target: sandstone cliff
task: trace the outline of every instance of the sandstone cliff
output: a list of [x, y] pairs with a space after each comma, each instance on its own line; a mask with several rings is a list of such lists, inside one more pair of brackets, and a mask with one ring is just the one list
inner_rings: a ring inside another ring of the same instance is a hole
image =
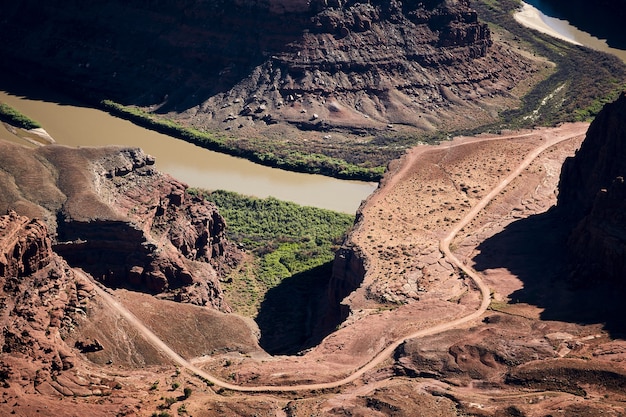
[[[309, 154], [314, 140], [316, 151], [365, 166], [373, 163], [383, 165], [398, 154], [374, 142], [375, 151], [363, 149], [370, 140], [405, 129], [420, 132], [468, 128], [496, 120], [498, 111], [517, 104], [517, 88], [538, 69], [510, 49], [493, 43], [488, 25], [479, 21], [468, 0], [313, 0], [238, 0], [234, 2], [188, 0], [171, 3], [135, 1], [89, 2], [39, 2], [28, 0], [4, 6], [0, 50], [5, 58], [0, 65], [5, 69], [15, 69], [91, 99], [111, 99], [171, 118], [202, 130], [227, 131], [236, 137], [234, 148], [267, 152], [285, 147]], [[350, 153], [341, 147], [351, 142]], [[272, 145], [259, 145], [267, 139]]]
[[[30, 219], [13, 212], [0, 218], [0, 324], [3, 330], [0, 336], [0, 382], [7, 387], [10, 381], [21, 385], [24, 392], [58, 393], [64, 390], [55, 379], [64, 371], [73, 368], [77, 359], [71, 349], [62, 342], [62, 334], [72, 328], [80, 315], [84, 315], [88, 301], [94, 294], [90, 284], [77, 279], [65, 261], [54, 253], [46, 225], [42, 221]], [[88, 389], [84, 389], [80, 394], [90, 393]]]
[[[2, 141], [0, 145], [0, 161], [3, 168], [0, 177], [4, 192], [0, 200], [0, 210], [12, 209], [26, 216], [45, 219], [51, 231], [54, 251], [60, 254], [73, 266], [82, 268], [107, 285], [137, 289], [182, 301], [209, 306], [226, 311], [230, 310], [223, 300], [216, 269], [226, 268], [236, 260], [237, 252], [224, 238], [225, 223], [213, 205], [189, 194], [185, 185], [153, 169], [154, 159], [137, 149], [121, 148], [88, 148], [74, 149], [61, 146], [48, 146], [33, 150]], [[5, 268], [14, 270], [21, 268], [12, 264]]]
[[621, 97], [615, 102], [607, 105], [596, 118], [589, 128], [586, 138], [576, 156], [567, 160], [563, 166], [559, 187], [558, 208], [575, 226], [568, 240], [571, 273], [576, 283], [610, 282], [623, 288], [626, 284], [625, 276], [626, 264], [626, 189], [624, 182], [626, 172], [626, 93], [622, 93]]

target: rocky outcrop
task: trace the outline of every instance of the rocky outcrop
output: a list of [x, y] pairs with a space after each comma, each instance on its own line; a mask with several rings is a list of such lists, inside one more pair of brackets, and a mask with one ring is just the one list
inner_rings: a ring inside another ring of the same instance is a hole
[[607, 105], [598, 115], [588, 130], [586, 138], [576, 156], [568, 159], [563, 166], [559, 186], [558, 209], [574, 226], [568, 241], [568, 248], [570, 255], [570, 268], [573, 279], [577, 284], [587, 284], [595, 282], [609, 282], [626, 289], [626, 215], [626, 188], [624, 181], [626, 172], [626, 92], [617, 101]]
[[48, 265], [52, 255], [51, 242], [48, 236], [46, 224], [39, 220], [32, 220], [20, 216], [14, 211], [10, 211], [9, 214], [0, 218], [0, 258], [0, 277], [21, 277], [30, 275]]
[[20, 71], [53, 82], [84, 97], [113, 99], [124, 104], [134, 104], [202, 129], [232, 130], [240, 135], [274, 136], [287, 127], [319, 131], [367, 132], [387, 129], [390, 123], [409, 125], [425, 132], [442, 126], [466, 128], [493, 119], [495, 109], [511, 98], [510, 90], [535, 69], [509, 50], [493, 46], [488, 26], [480, 22], [468, 0], [311, 0], [238, 0], [234, 2], [189, 0], [166, 4], [135, 1], [78, 4], [73, 6], [57, 0], [44, 3], [29, 0], [9, 5], [3, 9], [3, 32], [0, 36], [0, 49], [12, 69], [19, 63]]
[[76, 356], [60, 337], [71, 330], [80, 316], [84, 314], [89, 300], [94, 294], [92, 286], [76, 277], [65, 261], [51, 250], [51, 242], [46, 225], [42, 222], [11, 213], [0, 217], [0, 325], [3, 329], [0, 335], [0, 365], [2, 369], [0, 380], [6, 387], [12, 383], [20, 384], [25, 392], [41, 392], [40, 389], [50, 388], [54, 391], [51, 384], [58, 384], [53, 380], [64, 371], [75, 367]]
[[[188, 193], [186, 185], [153, 169], [154, 159], [138, 149], [120, 148], [87, 148], [75, 149], [59, 146], [49, 146], [31, 150], [5, 142], [0, 142], [3, 155], [7, 155], [2, 184], [6, 191], [1, 210], [12, 208], [19, 213], [44, 217], [52, 232], [52, 248], [73, 266], [82, 268], [107, 285], [142, 290], [175, 300], [210, 306], [226, 311], [230, 310], [223, 299], [217, 270], [226, 269], [237, 261], [238, 252], [225, 238], [225, 222], [213, 205]], [[43, 196], [30, 194], [29, 184], [20, 177], [17, 164], [8, 162], [9, 154], [19, 161], [21, 169], [29, 169], [42, 190], [48, 190]]]
[[328, 298], [328, 307], [327, 315], [320, 323], [322, 328], [326, 328], [328, 324], [335, 324], [341, 322], [349, 315], [350, 308], [342, 302], [345, 298], [362, 284], [367, 271], [368, 260], [366, 254], [355, 245], [345, 245], [336, 252], [333, 264], [331, 280], [329, 285]]

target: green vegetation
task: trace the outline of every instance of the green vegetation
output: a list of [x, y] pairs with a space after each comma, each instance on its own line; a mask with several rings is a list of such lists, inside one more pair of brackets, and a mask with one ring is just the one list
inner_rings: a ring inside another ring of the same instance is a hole
[[177, 399], [173, 397], [166, 397], [162, 399], [164, 400], [164, 404], [159, 407], [163, 408], [170, 408], [171, 406], [172, 405], [177, 402]]
[[[359, 143], [352, 141], [323, 144], [282, 137], [278, 138], [261, 137], [247, 138], [229, 136], [223, 133], [198, 130], [163, 116], [132, 106], [126, 106], [107, 100], [101, 103], [103, 107], [113, 114], [123, 117], [148, 128], [168, 134], [209, 149], [245, 158], [258, 163], [288, 170], [326, 175], [340, 178], [376, 181], [381, 178], [389, 161], [400, 156], [409, 148], [421, 142], [432, 143], [457, 135], [475, 134], [486, 131], [497, 132], [503, 129], [511, 129], [555, 125], [562, 122], [591, 120], [604, 104], [615, 99], [621, 90], [626, 89], [626, 65], [615, 57], [565, 42], [523, 27], [513, 19], [513, 13], [520, 5], [520, 0], [479, 0], [472, 3], [482, 21], [487, 22], [492, 30], [502, 37], [511, 50], [547, 58], [555, 67], [548, 63], [535, 76], [537, 80], [545, 78], [525, 93], [519, 108], [502, 112], [497, 122], [472, 129], [421, 134], [382, 132], [378, 134], [364, 133], [363, 141]], [[523, 94], [516, 89], [513, 94]]]
[[208, 149], [244, 158], [263, 165], [299, 172], [332, 176], [338, 178], [376, 181], [380, 179], [385, 170], [384, 166], [372, 166], [368, 163], [357, 164], [349, 162], [345, 159], [313, 152], [309, 149], [296, 149], [292, 146], [260, 139], [256, 140], [245, 140], [184, 126], [178, 122], [147, 112], [136, 107], [122, 105], [109, 100], [105, 100], [101, 102], [102, 107], [112, 114], [129, 120], [141, 126], [182, 139], [186, 141]]
[[24, 115], [19, 112], [6, 104], [0, 102], [0, 120], [9, 124], [16, 127], [28, 130], [31, 129], [39, 128], [42, 126], [40, 124]]
[[253, 315], [267, 290], [276, 286], [285, 279], [310, 270], [333, 260], [335, 251], [354, 221], [354, 216], [317, 208], [301, 206], [271, 198], [261, 199], [242, 196], [232, 192], [218, 191], [210, 193], [194, 190], [193, 192], [216, 204], [220, 212], [227, 222], [227, 233], [230, 240], [239, 244], [254, 258], [242, 267], [240, 271], [231, 275], [233, 281], [224, 285], [230, 304], [241, 312]]
[[512, 128], [555, 125], [561, 122], [590, 121], [599, 111], [603, 105], [616, 99], [621, 91], [626, 88], [626, 65], [614, 56], [584, 48], [523, 27], [514, 20], [513, 13], [520, 5], [520, 0], [500, 0], [496, 6], [492, 0], [481, 0], [474, 4], [482, 20], [489, 22], [491, 26], [497, 30], [503, 29], [507, 31], [512, 42], [520, 44], [557, 65], [548, 77], [539, 83], [523, 98], [521, 108], [501, 113], [502, 119], [498, 124], [486, 128]]

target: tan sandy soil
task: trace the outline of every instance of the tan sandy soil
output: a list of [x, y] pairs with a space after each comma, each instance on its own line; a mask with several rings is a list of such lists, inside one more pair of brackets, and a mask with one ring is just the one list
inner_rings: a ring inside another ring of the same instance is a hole
[[525, 26], [551, 36], [577, 45], [581, 45], [580, 43], [556, 31], [542, 20], [540, 13], [536, 8], [526, 3], [522, 3], [521, 10], [514, 14], [514, 17], [517, 22]]
[[[459, 138], [436, 147], [422, 146], [412, 149], [403, 160], [399, 161], [362, 209], [362, 219], [351, 237], [351, 241], [365, 252], [369, 263], [364, 283], [344, 301], [351, 306], [351, 315], [338, 331], [326, 338], [318, 347], [301, 357], [275, 358], [262, 364], [243, 358], [235, 362], [237, 369], [233, 378], [240, 383], [275, 385], [279, 384], [332, 381], [349, 374], [393, 341], [417, 331], [470, 314], [479, 307], [479, 295], [439, 251], [439, 241], [479, 200], [508, 175], [530, 151], [544, 142], [574, 136], [573, 145], [563, 147], [556, 160], [548, 160], [552, 194], [547, 201], [528, 204], [527, 216], [533, 208], [543, 212], [553, 201], [553, 190], [559, 173], [554, 171], [568, 152], [572, 153], [587, 128], [587, 124], [569, 124], [555, 128], [470, 138]], [[533, 194], [543, 179], [527, 175], [537, 169], [532, 167], [524, 171], [524, 178], [508, 187], [506, 195], [509, 203], [506, 207], [496, 199], [470, 228], [487, 221], [479, 219], [494, 218], [501, 222], [491, 222], [483, 227], [494, 234], [512, 220], [503, 215], [516, 207], [509, 206], [523, 195]], [[206, 369], [226, 376], [234, 374], [232, 369], [225, 370], [219, 365], [224, 361], [215, 357], [212, 362], [205, 362]], [[453, 249], [458, 248], [459, 242], [452, 243]]]

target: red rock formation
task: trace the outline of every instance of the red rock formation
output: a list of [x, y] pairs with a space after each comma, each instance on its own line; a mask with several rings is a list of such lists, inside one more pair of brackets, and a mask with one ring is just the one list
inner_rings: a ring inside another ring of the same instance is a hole
[[56, 392], [53, 384], [62, 389], [52, 378], [73, 367], [75, 363], [75, 355], [62, 340], [61, 335], [71, 330], [78, 316], [85, 313], [85, 305], [94, 293], [89, 283], [77, 280], [67, 264], [51, 250], [51, 242], [45, 223], [11, 213], [0, 218], [0, 325], [3, 329], [0, 338], [1, 355], [0, 360], [0, 383], [19, 383], [25, 392]]
[[[13, 155], [21, 160], [21, 166], [37, 169], [38, 181], [42, 189], [57, 189], [49, 200], [31, 197], [27, 205], [22, 200], [30, 195], [20, 180], [10, 176], [18, 174], [13, 165], [6, 163], [9, 178], [2, 182], [9, 187], [17, 183], [16, 191], [8, 193], [3, 202], [4, 209], [12, 207], [30, 213], [52, 212], [46, 220], [53, 232], [53, 248], [73, 266], [79, 266], [107, 285], [138, 289], [176, 300], [211, 306], [226, 311], [230, 310], [223, 300], [217, 270], [227, 268], [235, 262], [239, 253], [225, 238], [225, 224], [214, 205], [187, 193], [187, 186], [153, 169], [154, 159], [137, 149], [117, 148], [87, 148], [75, 149], [59, 146], [51, 146], [30, 150], [5, 142], [0, 142], [4, 155]], [[45, 161], [43, 170], [39, 168], [40, 161]]]
[[48, 265], [52, 256], [51, 243], [47, 233], [47, 226], [41, 220], [31, 220], [25, 217], [18, 216], [15, 211], [10, 211], [8, 215], [0, 218], [0, 241], [2, 245], [0, 249], [0, 277], [20, 277], [30, 275]]

